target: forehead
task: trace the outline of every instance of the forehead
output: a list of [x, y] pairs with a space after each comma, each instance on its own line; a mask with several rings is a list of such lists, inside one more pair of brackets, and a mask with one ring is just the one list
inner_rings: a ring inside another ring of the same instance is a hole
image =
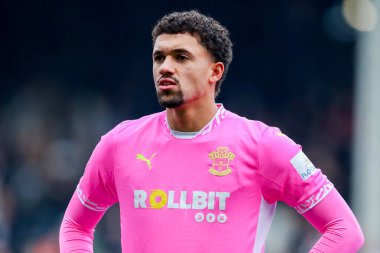
[[184, 49], [191, 51], [196, 50], [202, 50], [207, 51], [199, 42], [198, 38], [187, 33], [183, 34], [162, 34], [157, 37], [155, 42], [154, 45], [153, 51], [168, 51], [174, 50], [179, 48]]

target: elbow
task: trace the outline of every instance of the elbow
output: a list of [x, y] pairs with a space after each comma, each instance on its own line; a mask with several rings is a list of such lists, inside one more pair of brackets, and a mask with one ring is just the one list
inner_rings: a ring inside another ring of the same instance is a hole
[[356, 228], [352, 230], [351, 236], [347, 237], [350, 239], [348, 241], [350, 242], [352, 250], [353, 249], [357, 249], [353, 252], [358, 252], [363, 246], [365, 242], [365, 238], [363, 233], [358, 223], [356, 223], [354, 227], [353, 225], [352, 228]]
[[361, 229], [360, 230], [360, 226], [357, 235], [356, 233], [356, 238], [354, 238], [354, 242], [355, 241], [357, 242], [358, 250], [363, 247], [363, 246], [365, 242], [365, 238], [363, 233]]

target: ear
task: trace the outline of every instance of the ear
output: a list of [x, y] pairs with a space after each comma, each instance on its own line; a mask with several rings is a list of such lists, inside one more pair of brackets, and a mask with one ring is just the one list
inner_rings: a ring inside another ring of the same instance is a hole
[[217, 62], [212, 66], [211, 71], [211, 73], [209, 78], [209, 82], [211, 83], [215, 83], [221, 79], [224, 72], [224, 64], [221, 62]]

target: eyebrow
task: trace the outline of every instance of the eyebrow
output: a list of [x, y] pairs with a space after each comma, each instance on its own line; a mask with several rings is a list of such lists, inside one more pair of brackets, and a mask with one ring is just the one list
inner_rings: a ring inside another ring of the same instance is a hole
[[[170, 53], [178, 54], [185, 53], [192, 55], [191, 52], [190, 52], [187, 50], [183, 48], [180, 48], [172, 50], [171, 49]], [[165, 52], [161, 50], [157, 50], [153, 52], [153, 56], [160, 55], [161, 55]]]

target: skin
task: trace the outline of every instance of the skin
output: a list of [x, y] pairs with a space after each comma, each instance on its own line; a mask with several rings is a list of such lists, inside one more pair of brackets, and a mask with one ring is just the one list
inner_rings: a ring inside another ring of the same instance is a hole
[[153, 61], [153, 75], [158, 99], [160, 104], [166, 108], [168, 123], [173, 130], [185, 132], [195, 132], [201, 130], [214, 116], [218, 109], [215, 100], [215, 86], [217, 81], [220, 80], [224, 71], [224, 65], [220, 62], [215, 62], [211, 54], [199, 43], [198, 38], [187, 33], [183, 34], [163, 34], [157, 37], [154, 46], [152, 55]]

